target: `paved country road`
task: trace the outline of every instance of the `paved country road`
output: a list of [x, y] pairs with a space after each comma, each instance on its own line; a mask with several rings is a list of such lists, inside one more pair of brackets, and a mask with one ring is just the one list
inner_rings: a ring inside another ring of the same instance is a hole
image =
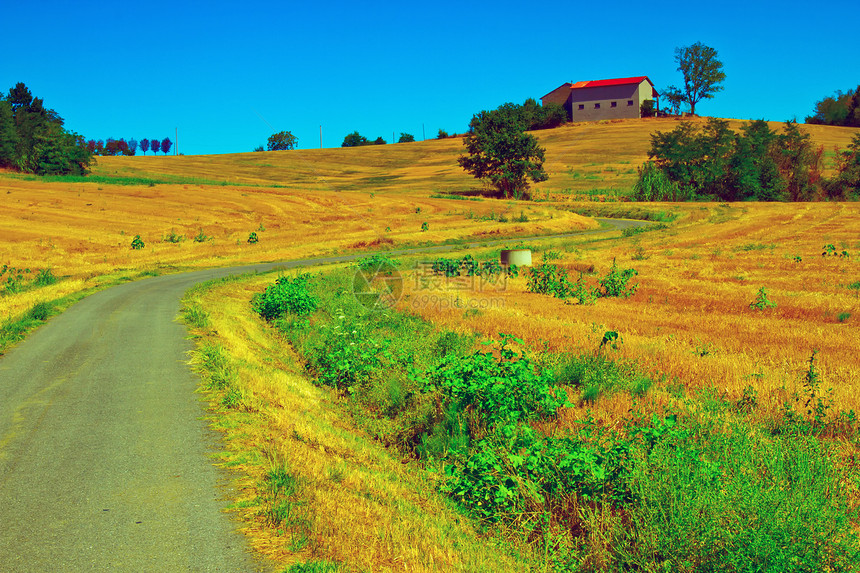
[[[206, 413], [195, 390], [199, 381], [186, 364], [191, 346], [185, 327], [176, 321], [183, 292], [198, 282], [231, 274], [357, 259], [354, 255], [199, 271], [151, 278], [114, 287], [88, 296], [34, 332], [0, 360], [0, 573], [101, 571], [168, 572], [247, 572], [271, 570], [270, 566], [255, 561], [237, 525], [223, 510], [231, 495], [229, 474], [213, 465], [210, 456], [218, 449], [218, 438], [201, 418]], [[446, 251], [461, 247], [448, 246], [405, 250], [398, 253]], [[616, 230], [641, 222], [603, 220]]]

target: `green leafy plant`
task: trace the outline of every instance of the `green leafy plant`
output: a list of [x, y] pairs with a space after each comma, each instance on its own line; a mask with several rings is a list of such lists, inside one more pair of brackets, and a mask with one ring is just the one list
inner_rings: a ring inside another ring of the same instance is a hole
[[318, 305], [317, 299], [309, 291], [310, 275], [303, 273], [292, 278], [284, 276], [278, 278], [275, 283], [267, 287], [263, 293], [258, 293], [253, 296], [251, 302], [252, 307], [257, 314], [266, 321], [271, 321], [289, 314], [300, 316], [306, 316], [315, 311]]
[[52, 272], [51, 268], [40, 269], [33, 281], [33, 285], [37, 287], [42, 287], [51, 285], [56, 283], [58, 279]]
[[194, 242], [201, 243], [208, 241], [213, 239], [213, 237], [208, 236], [203, 232], [202, 228], [201, 228], [198, 234], [193, 238]]
[[255, 244], [259, 242], [259, 240], [258, 236], [256, 232], [251, 232], [248, 237], [247, 242], [250, 244]]
[[423, 389], [430, 392], [439, 391], [444, 397], [445, 407], [461, 411], [472, 409], [478, 413], [482, 422], [491, 427], [501, 422], [521, 421], [554, 416], [557, 409], [567, 404], [565, 392], [555, 386], [552, 372], [539, 368], [526, 357], [515, 351], [511, 344], [523, 345], [523, 341], [511, 335], [501, 334], [498, 359], [492, 352], [478, 353], [467, 356], [446, 356], [435, 370], [429, 373]]
[[652, 161], [646, 161], [638, 170], [639, 175], [633, 189], [632, 199], [636, 201], [646, 201], [650, 202], [659, 201], [673, 201], [686, 200], [688, 194], [682, 191], [677, 182], [673, 181]]
[[362, 271], [370, 273], [387, 272], [392, 272], [401, 266], [401, 262], [392, 258], [387, 255], [379, 253], [367, 256], [360, 259], [356, 262], [356, 267]]
[[333, 323], [325, 327], [323, 338], [314, 355], [314, 360], [307, 365], [320, 384], [333, 387], [352, 395], [358, 393], [362, 387], [368, 383], [374, 372], [382, 369], [384, 365], [392, 360], [392, 356], [388, 349], [390, 342], [386, 339], [381, 339], [368, 332], [368, 326], [360, 317], [345, 314], [339, 311]]
[[3, 294], [14, 294], [20, 292], [24, 289], [26, 275], [30, 273], [30, 269], [21, 269], [7, 265], [3, 265], [0, 269], [0, 277], [3, 277]]
[[599, 281], [600, 285], [598, 292], [598, 297], [619, 297], [626, 298], [632, 296], [636, 291], [638, 287], [638, 283], [630, 285], [629, 282], [632, 277], [639, 274], [635, 269], [627, 269], [619, 270], [614, 258], [609, 273]]
[[768, 297], [768, 292], [766, 287], [761, 287], [758, 292], [756, 300], [749, 304], [749, 308], [761, 311], [767, 308], [774, 308], [777, 306], [777, 302], [771, 301]]
[[609, 331], [605, 332], [598, 348], [599, 351], [606, 347], [612, 348], [617, 350], [619, 344], [623, 343], [623, 340], [616, 331]]
[[579, 273], [579, 279], [573, 284], [568, 278], [566, 270], [550, 262], [560, 257], [558, 253], [551, 251], [544, 253], [542, 263], [529, 268], [529, 275], [527, 279], [527, 288], [530, 292], [542, 294], [549, 294], [557, 298], [575, 300], [580, 304], [587, 305], [593, 304], [600, 295], [598, 289], [590, 288], [586, 285], [583, 273]]
[[425, 221], [426, 222], [422, 222], [421, 226], [421, 230], [422, 232], [430, 230], [429, 229], [429, 223]]
[[162, 237], [162, 242], [168, 242], [176, 244], [181, 242], [186, 239], [182, 235], [178, 234], [172, 229], [171, 229], [170, 233]]
[[144, 248], [145, 244], [141, 238], [140, 235], [135, 235], [131, 243], [131, 249], [136, 250], [140, 250]]
[[636, 251], [631, 257], [632, 260], [642, 261], [643, 260], [647, 260], [651, 256], [646, 255], [644, 250], [640, 245], [636, 250]]
[[432, 263], [431, 268], [434, 274], [440, 275], [451, 278], [461, 276], [481, 276], [493, 280], [503, 273], [513, 277], [518, 276], [518, 269], [516, 265], [502, 266], [498, 260], [494, 259], [486, 261], [477, 261], [469, 253], [458, 259], [450, 259], [442, 257], [435, 259]]

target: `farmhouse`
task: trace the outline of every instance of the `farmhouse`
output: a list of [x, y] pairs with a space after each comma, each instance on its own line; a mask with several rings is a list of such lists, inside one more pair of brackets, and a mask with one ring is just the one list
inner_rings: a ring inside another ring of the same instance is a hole
[[656, 109], [659, 95], [650, 79], [646, 76], [565, 83], [541, 98], [542, 105], [553, 103], [563, 105], [571, 121], [592, 121], [605, 119], [634, 118], [641, 117], [641, 104], [647, 100], [654, 100]]

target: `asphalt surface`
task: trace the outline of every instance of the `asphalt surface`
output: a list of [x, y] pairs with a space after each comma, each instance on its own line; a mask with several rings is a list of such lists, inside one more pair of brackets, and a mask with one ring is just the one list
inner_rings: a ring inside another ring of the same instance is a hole
[[[206, 412], [195, 391], [199, 381], [186, 364], [192, 346], [184, 326], [176, 321], [183, 293], [195, 284], [212, 278], [252, 271], [349, 261], [363, 255], [353, 255], [201, 271], [145, 279], [104, 290], [85, 298], [37, 330], [0, 360], [0, 573], [101, 571], [168, 572], [248, 572], [269, 570], [266, 565], [255, 560], [236, 523], [222, 510], [230, 501], [230, 474], [214, 466], [211, 457], [218, 449], [218, 438], [202, 418]], [[444, 246], [396, 251], [388, 254], [446, 251], [463, 247]], [[606, 220], [615, 230], [642, 223], [622, 220]]]

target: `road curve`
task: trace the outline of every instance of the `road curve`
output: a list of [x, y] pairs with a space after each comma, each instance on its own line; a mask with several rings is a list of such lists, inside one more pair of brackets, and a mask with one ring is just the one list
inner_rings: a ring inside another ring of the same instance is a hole
[[[245, 572], [269, 570], [265, 564], [255, 561], [237, 525], [222, 510], [230, 496], [230, 477], [208, 459], [218, 448], [218, 437], [207, 428], [204, 408], [195, 392], [199, 379], [187, 368], [187, 353], [192, 346], [184, 326], [176, 321], [182, 294], [196, 283], [230, 274], [347, 261], [363, 255], [343, 256], [208, 270], [151, 278], [110, 288], [89, 296], [45, 324], [0, 360], [0, 573], [60, 571]], [[442, 246], [394, 251], [389, 254], [445, 251], [464, 247]], [[585, 233], [618, 230], [640, 222], [601, 220], [611, 226]]]

